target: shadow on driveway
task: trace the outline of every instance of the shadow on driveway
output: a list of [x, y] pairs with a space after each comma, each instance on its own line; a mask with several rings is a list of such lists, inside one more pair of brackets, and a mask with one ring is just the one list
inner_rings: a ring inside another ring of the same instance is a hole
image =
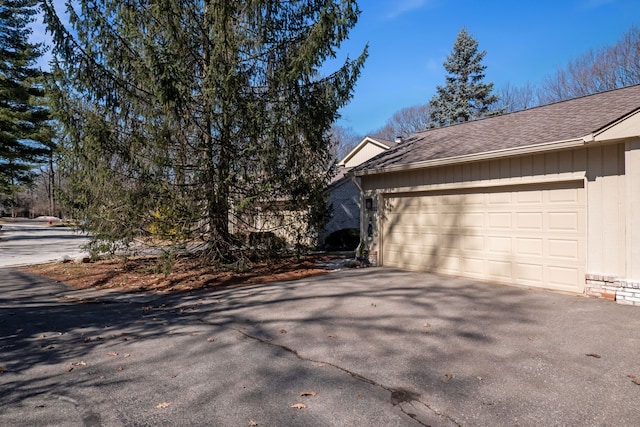
[[[606, 301], [380, 268], [342, 271], [293, 282], [222, 288], [174, 295], [110, 294], [68, 290], [64, 285], [9, 269], [0, 269], [0, 323], [2, 358], [0, 424], [155, 425], [313, 425], [636, 425], [640, 420], [640, 387], [631, 380], [640, 374], [637, 352], [640, 347], [640, 310]], [[299, 402], [307, 406], [301, 410], [290, 407]]]

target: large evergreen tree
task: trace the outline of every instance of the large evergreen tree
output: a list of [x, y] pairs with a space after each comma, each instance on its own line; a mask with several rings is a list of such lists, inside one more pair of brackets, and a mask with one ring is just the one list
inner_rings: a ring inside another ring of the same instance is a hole
[[44, 1], [49, 28], [54, 35], [58, 85], [55, 112], [65, 131], [65, 172], [71, 192], [66, 196], [80, 215], [85, 216], [98, 241], [126, 243], [152, 229], [167, 236], [191, 238], [197, 232], [211, 258], [230, 258], [233, 226], [240, 226], [250, 212], [273, 202], [286, 202], [288, 212], [307, 212], [310, 224], [321, 216], [331, 154], [330, 129], [339, 108], [349, 100], [367, 51], [329, 75], [320, 75], [324, 61], [334, 56], [360, 13], [355, 0], [162, 0], [102, 1], [80, 0], [67, 3], [72, 29], [66, 29], [56, 15], [51, 0]]
[[489, 113], [491, 104], [497, 101], [497, 96], [492, 94], [493, 83], [484, 83], [486, 66], [481, 63], [487, 51], [478, 52], [478, 42], [463, 28], [459, 33], [454, 43], [452, 51], [443, 64], [447, 73], [445, 87], [437, 86], [437, 94], [430, 100], [432, 121], [434, 126], [443, 126], [467, 121], [484, 117]]
[[50, 151], [51, 132], [47, 122], [49, 117], [44, 97], [43, 73], [36, 65], [36, 61], [42, 54], [42, 45], [28, 42], [31, 31], [29, 26], [34, 20], [37, 13], [38, 0], [1, 0], [0, 5], [0, 198], [0, 203], [11, 205], [17, 192], [33, 181], [35, 164], [42, 161], [44, 156]]

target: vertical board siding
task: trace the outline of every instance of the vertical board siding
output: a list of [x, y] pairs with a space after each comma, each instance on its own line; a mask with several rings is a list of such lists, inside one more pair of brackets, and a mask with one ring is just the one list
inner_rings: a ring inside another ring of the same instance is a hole
[[[586, 271], [602, 274], [624, 276], [626, 269], [626, 198], [628, 193], [625, 189], [625, 150], [624, 143], [612, 144], [507, 158], [473, 162], [459, 165], [434, 167], [404, 172], [398, 172], [361, 177], [365, 192], [390, 195], [398, 192], [415, 191], [427, 192], [433, 190], [444, 191], [448, 188], [483, 185], [516, 185], [538, 180], [563, 179], [563, 174], [584, 172], [586, 178], [584, 186], [586, 214], [586, 230], [587, 242], [585, 246]], [[548, 252], [569, 251], [570, 242], [554, 241], [555, 247], [544, 249]], [[524, 250], [537, 250], [533, 241], [519, 240]], [[572, 220], [559, 214], [553, 217], [559, 222]], [[533, 274], [533, 270], [526, 272], [523, 266], [523, 274]], [[559, 270], [555, 272], [560, 276], [564, 273]], [[494, 217], [487, 220], [497, 221]]]

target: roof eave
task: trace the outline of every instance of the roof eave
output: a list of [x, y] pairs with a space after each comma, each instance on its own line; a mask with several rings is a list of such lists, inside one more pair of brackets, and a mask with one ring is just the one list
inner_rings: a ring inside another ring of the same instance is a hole
[[521, 147], [511, 148], [444, 158], [438, 159], [434, 159], [412, 163], [378, 168], [371, 168], [360, 170], [354, 172], [354, 176], [363, 176], [394, 172], [399, 172], [432, 167], [453, 165], [463, 163], [494, 159], [504, 157], [532, 154], [554, 150], [558, 150], [578, 147], [586, 145], [590, 140], [591, 135], [588, 136]]

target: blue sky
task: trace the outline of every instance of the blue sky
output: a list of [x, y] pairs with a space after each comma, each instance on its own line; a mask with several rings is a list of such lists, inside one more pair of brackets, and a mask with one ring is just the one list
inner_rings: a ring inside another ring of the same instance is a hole
[[485, 81], [494, 83], [497, 90], [507, 84], [519, 86], [529, 83], [536, 85], [574, 58], [590, 50], [613, 44], [634, 25], [640, 27], [640, 0], [502, 0], [361, 0], [359, 4], [362, 11], [358, 24], [351, 32], [349, 41], [343, 44], [338, 58], [344, 59], [346, 55], [357, 56], [365, 44], [369, 42], [369, 56], [357, 85], [353, 99], [342, 111], [341, 125], [352, 128], [356, 133], [364, 135], [381, 127], [397, 111], [405, 107], [426, 103], [433, 96], [437, 85], [444, 85], [445, 71], [442, 64], [451, 50], [458, 32], [464, 27], [479, 43], [479, 49], [488, 51], [483, 62], [487, 67]]
[[[442, 64], [451, 50], [458, 32], [464, 27], [479, 43], [479, 49], [488, 51], [483, 63], [487, 66], [486, 81], [494, 83], [497, 90], [507, 84], [519, 86], [529, 83], [536, 85], [574, 58], [588, 51], [613, 44], [634, 25], [640, 27], [640, 0], [359, 0], [361, 15], [358, 23], [339, 51], [338, 61], [343, 61], [347, 56], [356, 57], [368, 42], [369, 55], [351, 102], [341, 110], [342, 118], [338, 123], [363, 135], [380, 128], [397, 111], [405, 107], [426, 103], [435, 92], [436, 85], [444, 85], [445, 71]], [[34, 26], [33, 40], [47, 40], [42, 25]], [[55, 0], [56, 5], [62, 5], [64, 0]]]

